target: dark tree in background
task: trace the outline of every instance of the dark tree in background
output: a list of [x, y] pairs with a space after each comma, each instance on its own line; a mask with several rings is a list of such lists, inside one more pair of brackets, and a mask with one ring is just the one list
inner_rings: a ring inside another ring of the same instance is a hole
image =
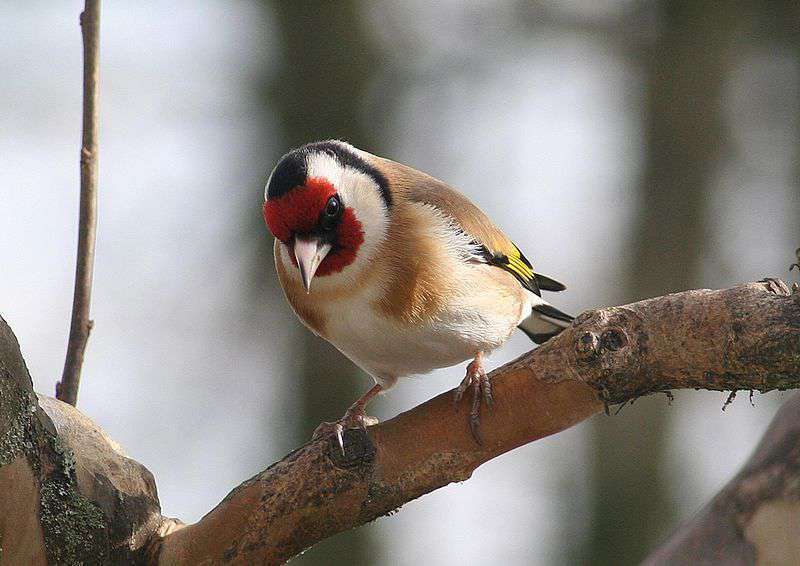
[[[640, 183], [638, 216], [632, 236], [625, 300], [635, 300], [699, 286], [699, 268], [708, 238], [707, 230], [708, 198], [724, 136], [721, 97], [735, 15], [727, 6], [686, 1], [662, 3], [656, 41], [642, 59], [645, 85], [643, 122], [646, 154]], [[643, 558], [676, 522], [675, 507], [669, 492], [666, 446], [669, 420], [673, 413], [662, 396], [640, 399], [616, 418], [599, 418], [594, 421], [590, 542], [585, 556], [594, 564], [634, 564]]]
[[[730, 4], [666, 1], [657, 4], [656, 39], [641, 61], [646, 88], [643, 119], [646, 155], [639, 191], [639, 209], [632, 240], [626, 300], [634, 300], [704, 285], [700, 270], [703, 260], [714, 255], [710, 242], [711, 195], [722, 155], [730, 152], [723, 97], [734, 68], [751, 46], [778, 50], [789, 45], [796, 62], [800, 60], [797, 3], [787, 2], [766, 3], [742, 1]], [[598, 418], [594, 422], [592, 505], [588, 544], [581, 556], [595, 564], [637, 564], [675, 527], [678, 519], [667, 473], [667, 439], [670, 418], [674, 415], [663, 398], [643, 399], [623, 410], [622, 418]]]
[[[354, 0], [342, 0], [335, 2], [297, 2], [290, 0], [264, 1], [264, 7], [275, 20], [280, 37], [282, 67], [276, 78], [268, 86], [269, 94], [264, 103], [268, 110], [278, 111], [276, 119], [280, 127], [280, 139], [266, 145], [276, 148], [272, 163], [285, 151], [311, 141], [332, 138], [344, 139], [358, 146], [380, 151], [380, 144], [367, 124], [362, 123], [364, 92], [375, 68], [377, 56], [362, 27], [362, 4]], [[371, 379], [327, 342], [300, 328], [297, 321], [297, 334], [292, 343], [293, 374], [299, 377], [289, 391], [301, 400], [300, 410], [295, 416], [296, 434], [289, 445], [296, 445], [308, 439], [319, 422], [338, 419], [350, 404], [371, 385]], [[360, 529], [326, 540], [295, 560], [297, 564], [369, 564], [375, 561], [377, 542], [370, 538], [367, 530]], [[274, 278], [271, 248], [258, 266], [259, 278], [267, 272]]]
[[[710, 223], [712, 193], [722, 157], [727, 155], [724, 92], [742, 48], [755, 32], [766, 45], [790, 45], [796, 61], [800, 61], [797, 20], [800, 9], [791, 2], [766, 3], [742, 1], [727, 5], [667, 0], [642, 4], [610, 19], [560, 19], [541, 5], [530, 9], [538, 20], [525, 33], [591, 33], [596, 40], [623, 48], [629, 64], [639, 68], [644, 83], [640, 111], [645, 155], [637, 191], [637, 209], [626, 259], [620, 257], [621, 291], [615, 302], [625, 302], [704, 285], [701, 270], [703, 260], [713, 255]], [[281, 69], [268, 83], [264, 106], [279, 126], [279, 136], [265, 141], [273, 153], [262, 157], [270, 165], [286, 150], [312, 140], [339, 137], [378, 153], [389, 148], [379, 134], [382, 125], [365, 120], [365, 90], [387, 62], [366, 30], [365, 4], [357, 1], [299, 3], [286, 0], [263, 0], [279, 35]], [[569, 539], [561, 559], [601, 564], [633, 564], [641, 560], [675, 527], [678, 517], [667, 467], [667, 445], [670, 423], [677, 410], [661, 396], [641, 399], [614, 418], [598, 417], [592, 424], [590, 468], [578, 473], [590, 475], [590, 500], [565, 504], [571, 518], [562, 529]], [[325, 341], [315, 337], [295, 323], [290, 374], [299, 376], [288, 396], [300, 399], [300, 410], [294, 415], [296, 435], [287, 441], [287, 448], [308, 438], [319, 421], [336, 419], [369, 384], [370, 379]], [[369, 529], [361, 529], [328, 539], [295, 560], [323, 564], [369, 564], [382, 560], [379, 541], [369, 537]], [[382, 98], [381, 111], [390, 114], [401, 93], [414, 79], [394, 73]], [[272, 277], [267, 293], [279, 293], [272, 266], [272, 252], [265, 244], [258, 254], [257, 276], [261, 285]], [[440, 79], [454, 70], [442, 64], [435, 75]], [[481, 22], [486, 26], [508, 21], [498, 9], [496, 22]], [[407, 66], [425, 53], [407, 52]], [[572, 549], [574, 537], [583, 535], [585, 545]], [[589, 514], [585, 533], [574, 526]], [[432, 103], [447, 104], [447, 98], [432, 97]], [[524, 544], [538, 545], [536, 535]], [[478, 72], [472, 79], [483, 80]]]
[[[800, 236], [800, 1], [740, 0], [724, 3], [677, 0], [438, 2], [260, 0], [257, 4], [209, 2], [194, 7], [155, 1], [145, 10], [117, 3], [104, 12], [103, 50], [110, 87], [100, 109], [108, 125], [101, 185], [108, 188], [93, 308], [98, 323], [87, 352], [88, 388], [82, 410], [105, 426], [156, 472], [166, 513], [190, 520], [212, 507], [196, 503], [232, 486], [230, 470], [243, 470], [239, 482], [306, 442], [319, 422], [338, 418], [372, 380], [326, 342], [303, 328], [284, 299], [273, 266], [272, 241], [260, 215], [261, 187], [280, 154], [307, 141], [336, 137], [435, 174], [469, 192], [535, 259], [548, 253], [571, 271], [565, 298], [577, 312], [696, 287], [726, 288], [724, 299], [691, 313], [663, 297], [669, 332], [655, 332], [689, 370], [728, 381], [732, 347], [747, 359], [769, 341], [755, 338], [778, 328], [760, 300], [784, 304], [783, 360], [766, 375], [745, 367], [735, 414], [719, 415], [725, 395], [678, 393], [671, 407], [663, 394], [642, 398], [622, 411], [482, 468], [472, 481], [416, 503], [395, 518], [368, 522], [447, 481], [461, 481], [484, 456], [455, 416], [449, 393], [369, 432], [381, 457], [373, 475], [343, 468], [325, 443], [313, 443], [244, 483], [195, 526], [171, 533], [172, 549], [208, 551], [207, 556], [254, 556], [275, 541], [283, 559], [338, 531], [292, 561], [301, 564], [469, 563], [636, 564], [661, 546], [659, 557], [713, 555], [718, 547], [735, 556], [796, 555], [798, 494], [796, 437], [797, 394], [777, 422], [789, 422], [791, 431], [769, 435], [741, 474], [699, 516], [667, 536], [708, 499], [687, 501], [754, 446], [760, 423], [786, 396], [756, 397], [752, 412], [745, 394], [776, 376], [797, 376], [797, 300], [773, 282], [749, 284], [752, 307], [742, 310], [740, 282], [785, 274]], [[0, 255], [6, 255], [4, 314], [17, 332], [41, 392], [50, 392], [52, 345], [66, 318], [58, 313], [70, 278], [58, 270], [63, 254], [72, 254], [73, 209], [64, 207], [77, 168], [75, 148], [61, 151], [77, 130], [77, 7], [16, 2], [7, 56], [0, 58], [7, 137], [1, 140], [0, 178], [7, 179]], [[5, 347], [0, 369], [0, 562], [28, 563], [13, 548], [65, 557], [78, 540], [87, 562], [162, 545], [158, 528], [177, 524], [160, 515], [151, 474], [123, 457], [73, 407], [42, 398], [51, 415], [33, 411], [32, 384], [12, 333], [2, 322]], [[500, 405], [523, 387], [528, 403], [513, 421], [539, 434], [559, 389], [506, 368], [496, 383]], [[593, 389], [560, 407], [563, 427], [603, 409]], [[586, 386], [586, 367], [538, 362], [532, 376], [573, 374], [564, 387]], [[686, 356], [699, 341], [698, 325], [709, 331], [705, 344], [722, 344], [709, 369]], [[153, 451], [152, 432], [164, 427], [135, 408], [172, 415], [165, 447]], [[239, 281], [242, 253], [252, 254], [251, 287]], [[204, 462], [202, 474], [175, 458], [175, 447]], [[375, 414], [390, 416], [380, 405], [413, 393], [413, 385], [375, 404]], [[110, 538], [83, 535], [108, 519]], [[41, 202], [23, 197], [38, 188], [57, 187]], [[426, 451], [476, 460], [430, 460]], [[639, 369], [628, 376], [638, 383], [654, 374]], [[749, 321], [751, 343], [734, 327]], [[569, 359], [585, 345], [576, 342], [563, 351]], [[131, 471], [142, 482], [112, 482]], [[747, 484], [764, 472], [756, 497]], [[142, 146], [162, 159], [137, 159]], [[787, 514], [767, 515], [789, 499]], [[156, 289], [154, 308], [139, 311]], [[441, 379], [437, 394], [458, 382]], [[671, 364], [662, 377], [682, 376]], [[689, 291], [686, 305], [706, 295]], [[716, 323], [724, 310], [731, 328]], [[729, 544], [726, 529], [745, 547]], [[548, 355], [547, 347], [525, 359]]]

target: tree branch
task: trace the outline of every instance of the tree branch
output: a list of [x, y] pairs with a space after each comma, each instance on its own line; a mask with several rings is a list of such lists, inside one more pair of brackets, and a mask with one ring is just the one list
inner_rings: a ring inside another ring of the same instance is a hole
[[72, 405], [76, 405], [81, 370], [86, 346], [93, 323], [89, 317], [95, 248], [97, 217], [97, 185], [98, 173], [97, 162], [98, 144], [97, 140], [98, 118], [99, 34], [100, 0], [86, 0], [85, 8], [80, 17], [82, 33], [84, 58], [83, 85], [83, 129], [80, 159], [80, 188], [79, 233], [74, 294], [69, 339], [62, 378], [55, 388], [57, 398]]
[[0, 495], [0, 564], [130, 564], [139, 557], [149, 541], [167, 532], [170, 521], [161, 516], [154, 478], [144, 466], [126, 457], [121, 448], [95, 424], [71, 405], [34, 393], [30, 376], [13, 332], [0, 316]]
[[800, 394], [794, 394], [779, 411], [751, 457], [740, 472], [696, 516], [677, 529], [665, 544], [650, 555], [645, 561], [646, 565], [677, 564], [796, 564], [800, 553]]
[[310, 442], [233, 490], [220, 504], [199, 522], [165, 536], [157, 549], [160, 564], [216, 562], [247, 563], [281, 563], [324, 538], [365, 523], [393, 511], [405, 503], [449, 483], [466, 480], [479, 465], [509, 450], [572, 426], [612, 404], [624, 403], [646, 394], [684, 388], [723, 390], [748, 389], [762, 391], [800, 387], [800, 292], [790, 295], [783, 282], [770, 280], [719, 291], [690, 291], [582, 314], [563, 334], [491, 374], [496, 406], [482, 421], [483, 447], [475, 444], [467, 427], [467, 405], [454, 408], [450, 391], [365, 432], [354, 430], [346, 432], [344, 457], [333, 440]]
[[[192, 564], [201, 563], [274, 564], [283, 562], [324, 538], [389, 513], [409, 501], [452, 482], [466, 480], [479, 465], [509, 450], [569, 427], [613, 404], [625, 403], [646, 394], [681, 388], [774, 390], [800, 387], [800, 292], [790, 293], [781, 281], [769, 280], [718, 291], [691, 291], [585, 313], [558, 337], [491, 373], [496, 405], [482, 420], [483, 446], [475, 444], [468, 428], [466, 403], [454, 408], [450, 391], [367, 431], [346, 431], [344, 456], [333, 439], [310, 442], [233, 490], [220, 504], [197, 523], [188, 526], [161, 516], [150, 472], [121, 454], [118, 447], [72, 406], [34, 395], [15, 338], [2, 319], [0, 329], [0, 493], [12, 494], [0, 500], [0, 537], [5, 555], [28, 563], [46, 555], [50, 561], [128, 562], [148, 564]], [[782, 451], [757, 452], [759, 481], [741, 497], [769, 497], [773, 465], [796, 471], [797, 444], [794, 440]], [[792, 506], [754, 515], [764, 520], [795, 512]], [[756, 526], [753, 537], [767, 532]]]

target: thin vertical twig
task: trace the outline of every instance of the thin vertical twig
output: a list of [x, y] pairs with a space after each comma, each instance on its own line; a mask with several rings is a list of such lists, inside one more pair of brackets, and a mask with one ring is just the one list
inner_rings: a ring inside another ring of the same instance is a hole
[[82, 143], [80, 158], [80, 185], [79, 230], [75, 283], [70, 331], [66, 357], [61, 381], [56, 385], [56, 398], [76, 406], [81, 371], [85, 349], [93, 323], [89, 317], [95, 248], [97, 217], [98, 143], [97, 138], [98, 122], [99, 32], [100, 0], [86, 0], [84, 9], [80, 17], [83, 42], [84, 63], [83, 68], [83, 110]]

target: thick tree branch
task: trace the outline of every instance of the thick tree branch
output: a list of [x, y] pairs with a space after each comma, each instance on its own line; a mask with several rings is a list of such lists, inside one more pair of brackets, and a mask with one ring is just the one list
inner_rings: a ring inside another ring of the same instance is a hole
[[[466, 480], [479, 465], [516, 447], [564, 429], [608, 407], [646, 394], [680, 388], [775, 390], [800, 387], [800, 293], [790, 294], [782, 282], [770, 280], [719, 291], [691, 291], [583, 314], [557, 338], [492, 373], [496, 407], [482, 419], [483, 446], [476, 445], [469, 432], [466, 404], [454, 408], [450, 391], [367, 431], [347, 431], [344, 456], [335, 441], [322, 440], [308, 443], [233, 490], [214, 510], [190, 527], [160, 516], [154, 486], [146, 469], [122, 456], [115, 445], [73, 408], [53, 400], [34, 397], [13, 334], [4, 326], [0, 342], [0, 492], [14, 495], [0, 500], [0, 535], [5, 551], [31, 562], [44, 556], [84, 559], [89, 556], [148, 564], [281, 563], [322, 539], [387, 514], [409, 501], [451, 482]], [[775, 451], [775, 461], [785, 456], [785, 466], [792, 466], [794, 455]], [[750, 490], [757, 498], [771, 490]]]
[[365, 432], [347, 431], [344, 458], [334, 441], [312, 441], [232, 491], [228, 497], [198, 523], [172, 533], [161, 541], [160, 564], [200, 563], [204, 561], [240, 563], [281, 563], [322, 539], [385, 515], [411, 500], [452, 482], [467, 480], [478, 465], [516, 447], [569, 427], [612, 404], [626, 402], [646, 394], [682, 388], [772, 390], [800, 387], [800, 294], [789, 295], [784, 283], [771, 280], [720, 291], [690, 291], [618, 307], [587, 312], [557, 338], [492, 373], [496, 407], [482, 421], [483, 447], [475, 444], [467, 427], [467, 405], [454, 408], [450, 391]]
[[646, 560], [645, 565], [691, 565], [712, 564], [740, 565], [753, 564], [796, 564], [800, 555], [800, 394], [794, 394], [779, 411], [751, 457], [743, 468], [719, 494], [694, 517], [679, 528], [662, 547], [658, 549]]
[[91, 293], [94, 261], [97, 218], [97, 190], [98, 168], [97, 164], [98, 142], [98, 115], [99, 35], [100, 0], [86, 0], [85, 8], [80, 17], [83, 41], [84, 64], [83, 77], [83, 128], [80, 167], [79, 235], [76, 262], [76, 271], [71, 323], [66, 358], [61, 380], [56, 387], [57, 398], [74, 406], [76, 402], [84, 353], [93, 322], [90, 318]]
[[157, 530], [170, 523], [161, 516], [154, 478], [144, 466], [126, 457], [119, 446], [88, 418], [70, 405], [51, 398], [34, 395], [30, 376], [13, 333], [4, 320], [0, 317], [0, 495], [0, 564], [129, 564], [138, 556]]

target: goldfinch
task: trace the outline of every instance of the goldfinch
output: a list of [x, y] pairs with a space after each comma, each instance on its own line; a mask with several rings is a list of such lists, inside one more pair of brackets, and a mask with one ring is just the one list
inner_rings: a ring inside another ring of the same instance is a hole
[[483, 356], [503, 344], [517, 327], [539, 344], [566, 328], [573, 319], [541, 298], [541, 290], [562, 291], [565, 285], [538, 273], [514, 243], [469, 199], [440, 180], [407, 166], [362, 151], [342, 141], [332, 140], [307, 144], [282, 156], [266, 183], [263, 216], [274, 238], [274, 257], [278, 278], [289, 303], [302, 322], [313, 332], [327, 340], [374, 378], [375, 385], [351, 405], [339, 422], [321, 424], [314, 436], [336, 434], [341, 447], [343, 430], [378, 422], [364, 413], [368, 402], [402, 378], [469, 361], [466, 375], [456, 391], [456, 403], [469, 388], [473, 395], [469, 424], [478, 443], [480, 402], [492, 405], [491, 387], [483, 366]]

